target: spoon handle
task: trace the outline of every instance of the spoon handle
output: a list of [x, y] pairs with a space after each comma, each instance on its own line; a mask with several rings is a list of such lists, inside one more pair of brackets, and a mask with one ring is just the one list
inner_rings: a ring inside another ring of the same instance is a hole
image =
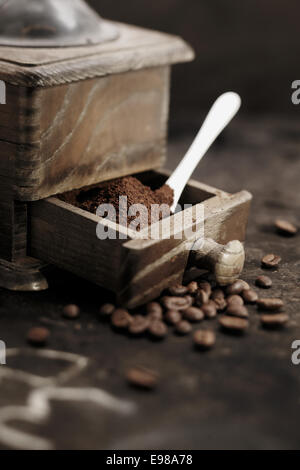
[[166, 183], [166, 184], [174, 190], [174, 201], [170, 211], [175, 212], [178, 203], [182, 193], [193, 172], [210, 147], [236, 114], [241, 106], [241, 99], [239, 95], [233, 92], [227, 92], [219, 97], [215, 102], [190, 148], [176, 169]]

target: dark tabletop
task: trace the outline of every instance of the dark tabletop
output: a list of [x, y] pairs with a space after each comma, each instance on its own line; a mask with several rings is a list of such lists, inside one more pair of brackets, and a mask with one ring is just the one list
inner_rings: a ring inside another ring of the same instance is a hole
[[[269, 273], [274, 283], [272, 291], [263, 291], [262, 295], [283, 297], [291, 318], [289, 326], [282, 331], [266, 331], [261, 328], [256, 307], [251, 307], [250, 331], [242, 337], [226, 335], [220, 331], [215, 320], [204, 325], [217, 331], [217, 346], [207, 354], [193, 350], [191, 338], [181, 338], [172, 334], [162, 343], [154, 343], [145, 338], [133, 339], [112, 331], [108, 325], [100, 323], [97, 314], [100, 305], [110, 297], [98, 288], [67, 273], [54, 268], [48, 271], [50, 290], [39, 293], [16, 293], [0, 290], [0, 336], [8, 349], [7, 364], [0, 366], [0, 448], [108, 449], [296, 449], [300, 447], [300, 434], [298, 424], [300, 417], [300, 367], [291, 363], [292, 342], [300, 337], [300, 234], [292, 238], [280, 237], [272, 227], [275, 217], [282, 217], [300, 225], [300, 157], [300, 140], [299, 123], [277, 118], [244, 119], [238, 118], [210, 152], [196, 172], [196, 179], [231, 192], [248, 189], [254, 197], [246, 244], [247, 260], [243, 278], [251, 284], [262, 271], [260, 261], [263, 255], [274, 252], [283, 258], [279, 270]], [[124, 377], [126, 370], [134, 365], [143, 365], [159, 371], [161, 378], [158, 388], [152, 392], [144, 392], [128, 387]], [[52, 332], [47, 348], [43, 353], [26, 345], [26, 334], [29, 328], [38, 325], [46, 326]], [[167, 167], [174, 168], [194, 136], [172, 137]], [[81, 317], [73, 322], [61, 318], [62, 307], [68, 302], [77, 303], [82, 309]]]

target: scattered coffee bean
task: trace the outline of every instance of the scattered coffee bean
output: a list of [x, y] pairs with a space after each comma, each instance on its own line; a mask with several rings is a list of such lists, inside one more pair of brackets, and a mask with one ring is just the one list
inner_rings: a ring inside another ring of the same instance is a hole
[[193, 302], [193, 301], [192, 297], [188, 296], [183, 296], [185, 297], [163, 297], [161, 301], [164, 307], [169, 310], [179, 310], [181, 311], [185, 310], [191, 306], [192, 306]]
[[273, 254], [269, 254], [263, 257], [261, 262], [263, 267], [268, 269], [277, 268], [279, 265], [281, 261], [281, 257], [278, 256]]
[[198, 285], [197, 282], [193, 281], [191, 282], [187, 285], [187, 287], [189, 294], [193, 295], [197, 293], [198, 289]]
[[228, 306], [233, 304], [242, 306], [244, 305], [244, 301], [242, 297], [240, 295], [234, 294], [236, 295], [231, 295], [226, 298]]
[[224, 291], [222, 289], [218, 288], [213, 290], [211, 295], [211, 299], [215, 301], [215, 300], [220, 299], [224, 299], [225, 297]]
[[287, 221], [281, 219], [277, 219], [275, 222], [275, 226], [280, 234], [292, 236], [296, 234], [298, 231], [297, 227], [291, 223]]
[[219, 312], [223, 312], [227, 307], [227, 301], [224, 297], [223, 301], [222, 299], [215, 299], [214, 302], [216, 305], [217, 311]]
[[273, 283], [272, 284], [272, 280], [267, 276], [261, 275], [263, 276], [259, 276], [256, 280], [255, 283], [258, 287], [265, 288], [271, 288]]
[[248, 328], [249, 324], [248, 320], [242, 318], [230, 316], [222, 316], [219, 321], [222, 328], [229, 331], [242, 333], [243, 332]]
[[202, 310], [202, 309], [195, 307], [190, 307], [184, 311], [184, 318], [189, 321], [194, 323], [202, 321], [204, 318], [204, 313]]
[[110, 303], [106, 304], [103, 304], [105, 305], [101, 306], [99, 312], [101, 317], [106, 318], [110, 317], [112, 315], [116, 308], [113, 304], [109, 304]]
[[201, 289], [200, 289], [197, 294], [196, 297], [196, 304], [200, 307], [201, 307], [209, 302], [210, 297], [208, 293], [205, 290]]
[[192, 331], [192, 327], [190, 323], [187, 321], [184, 320], [176, 324], [175, 330], [177, 334], [182, 335], [187, 335]]
[[226, 315], [229, 315], [235, 317], [244, 318], [248, 318], [249, 316], [249, 314], [247, 309], [244, 305], [234, 304], [236, 303], [232, 303], [230, 304], [229, 304], [227, 309], [226, 311]]
[[165, 321], [171, 325], [175, 325], [181, 321], [182, 320], [182, 316], [180, 312], [177, 310], [168, 310], [165, 315]]
[[163, 316], [163, 310], [161, 306], [158, 302], [151, 302], [147, 304], [146, 309], [147, 313], [151, 319], [155, 319], [162, 320]]
[[213, 330], [197, 330], [194, 334], [193, 338], [195, 346], [200, 349], [205, 350], [211, 349], [215, 344], [216, 342], [216, 336]]
[[210, 300], [207, 304], [203, 305], [202, 308], [201, 308], [204, 314], [207, 319], [212, 319], [216, 317], [217, 315], [217, 307], [214, 301]]
[[225, 300], [225, 296], [223, 290], [221, 289], [215, 289], [212, 293], [211, 298], [215, 303], [218, 311], [220, 312], [225, 310], [227, 306], [227, 301]]
[[45, 345], [50, 335], [50, 331], [46, 328], [42, 327], [33, 327], [35, 328], [31, 328], [27, 334], [27, 341], [32, 345], [37, 347], [41, 347]]
[[227, 285], [226, 292], [229, 295], [234, 295], [239, 294], [244, 290], [250, 289], [250, 288], [249, 284], [244, 281], [240, 279], [238, 279], [232, 284], [228, 286]]
[[288, 315], [283, 313], [278, 313], [280, 314], [262, 315], [261, 318], [261, 322], [263, 326], [263, 327], [271, 329], [281, 328], [282, 327], [289, 321], [289, 317]]
[[159, 375], [154, 371], [141, 367], [137, 367], [129, 370], [126, 375], [127, 381], [132, 385], [136, 387], [151, 390], [155, 388], [158, 384], [159, 379]]
[[152, 313], [147, 315], [147, 319], [148, 318], [150, 322], [158, 320], [159, 321], [163, 321], [163, 313], [155, 312]]
[[212, 292], [212, 288], [210, 283], [206, 281], [201, 281], [199, 284], [199, 288], [200, 290], [204, 290], [210, 299], [210, 297]]
[[258, 299], [257, 302], [258, 308], [262, 310], [271, 311], [275, 311], [280, 310], [283, 306], [284, 304], [282, 300], [278, 298], [265, 298], [261, 299]]
[[257, 294], [254, 290], [250, 289], [249, 290], [245, 290], [242, 292], [242, 296], [245, 302], [245, 303], [254, 304], [256, 303], [258, 299], [258, 295]]
[[63, 316], [68, 319], [74, 319], [78, 318], [80, 314], [80, 310], [78, 306], [76, 305], [71, 304], [66, 306], [63, 309]]
[[187, 294], [189, 292], [187, 287], [182, 285], [178, 285], [180, 284], [173, 286], [168, 289], [169, 294], [172, 296], [183, 296]]
[[137, 315], [133, 317], [132, 321], [129, 326], [129, 330], [128, 328], [129, 333], [135, 336], [137, 336], [141, 335], [146, 332], [149, 326], [150, 322], [148, 318], [141, 315]]
[[162, 339], [166, 337], [168, 332], [168, 329], [165, 323], [161, 321], [157, 320], [151, 322], [149, 327], [148, 330], [151, 335], [155, 338], [158, 339]]
[[129, 327], [133, 320], [131, 316], [127, 310], [123, 309], [116, 309], [112, 315], [111, 320], [112, 325], [116, 328], [121, 329], [126, 329]]

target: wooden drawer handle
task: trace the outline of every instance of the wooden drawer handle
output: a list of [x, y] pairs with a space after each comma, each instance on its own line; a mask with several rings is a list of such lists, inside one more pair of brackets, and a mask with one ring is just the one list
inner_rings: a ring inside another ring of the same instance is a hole
[[193, 251], [195, 265], [200, 268], [207, 269], [213, 273], [214, 273], [217, 283], [222, 286], [232, 284], [235, 280], [239, 278], [243, 270], [245, 259], [245, 253], [243, 244], [237, 240], [231, 241], [225, 245], [221, 245], [210, 239], [206, 239], [204, 240], [199, 240], [195, 243]]

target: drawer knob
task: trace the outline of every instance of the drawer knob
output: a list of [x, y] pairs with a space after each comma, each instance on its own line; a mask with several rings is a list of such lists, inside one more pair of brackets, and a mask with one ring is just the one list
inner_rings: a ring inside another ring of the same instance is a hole
[[231, 284], [240, 277], [243, 270], [245, 259], [245, 252], [243, 244], [237, 240], [231, 241], [225, 245], [218, 244], [213, 239], [204, 239], [196, 242], [192, 251], [195, 257], [194, 259], [194, 263], [197, 267], [210, 270], [215, 276], [216, 280], [219, 285], [224, 286]]

